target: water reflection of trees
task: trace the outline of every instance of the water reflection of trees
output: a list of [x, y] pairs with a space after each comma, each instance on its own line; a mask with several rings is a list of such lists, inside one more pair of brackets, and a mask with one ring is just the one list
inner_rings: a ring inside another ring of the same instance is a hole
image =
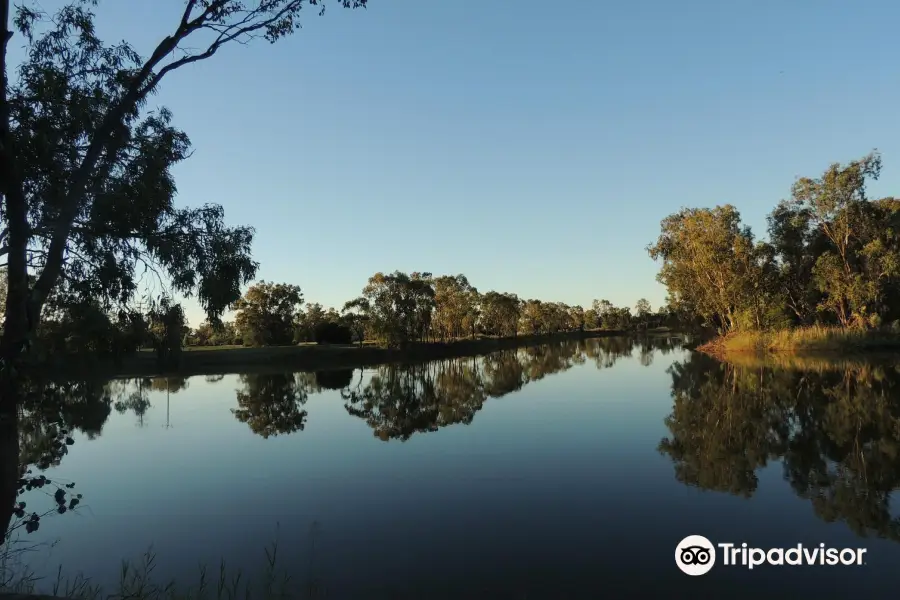
[[[644, 353], [649, 348], [667, 352], [678, 345], [678, 339], [655, 337], [644, 340], [611, 337], [561, 342], [493, 353], [482, 357], [440, 361], [414, 366], [387, 365], [379, 367], [365, 385], [353, 385], [354, 371], [349, 369], [296, 373], [256, 373], [240, 375], [233, 414], [254, 432], [265, 437], [304, 430], [307, 414], [304, 406], [310, 395], [327, 390], [343, 390], [351, 413], [372, 420], [373, 430], [387, 432], [387, 437], [407, 438], [417, 431], [431, 431], [448, 424], [470, 422], [487, 398], [498, 398], [517, 391], [529, 383], [589, 361], [601, 369], [610, 368], [620, 359], [631, 356], [636, 344]], [[151, 395], [180, 393], [189, 387], [189, 378], [174, 375], [165, 377], [142, 377], [111, 380], [48, 381], [35, 382], [20, 412], [17, 426], [23, 460], [43, 468], [58, 464], [65, 450], [54, 446], [55, 432], [61, 429], [80, 432], [90, 439], [98, 438], [113, 410], [120, 414], [132, 413], [138, 426], [146, 425], [145, 418], [152, 405]], [[207, 376], [206, 383], [220, 382], [223, 375]]]
[[242, 387], [236, 391], [237, 408], [231, 410], [238, 420], [247, 424], [254, 433], [265, 438], [282, 434], [288, 434], [304, 430], [308, 413], [303, 407], [311, 394], [319, 393], [325, 390], [338, 390], [350, 386], [353, 376], [353, 370], [342, 369], [325, 371], [293, 373], [256, 373], [239, 375], [239, 380]]
[[[563, 342], [497, 352], [478, 358], [459, 358], [414, 365], [385, 365], [376, 369], [366, 384], [347, 388], [342, 393], [348, 413], [366, 421], [380, 440], [407, 440], [416, 433], [430, 432], [449, 425], [470, 423], [488, 398], [498, 398], [522, 389], [527, 384], [591, 361], [600, 369], [610, 368], [621, 358], [631, 356], [635, 345], [634, 339], [612, 337]], [[670, 351], [677, 342], [672, 338], [654, 337], [640, 343], [649, 347], [660, 347]]]
[[[307, 413], [304, 407], [310, 395], [327, 390], [341, 390], [348, 412], [364, 419], [381, 439], [406, 439], [418, 432], [433, 431], [446, 425], [471, 422], [486, 400], [510, 395], [530, 383], [590, 361], [599, 369], [611, 368], [618, 360], [631, 356], [636, 342], [632, 339], [611, 337], [558, 343], [499, 352], [481, 357], [440, 361], [414, 366], [381, 366], [367, 381], [362, 376], [355, 386], [353, 370], [334, 370], [311, 373], [240, 374], [233, 415], [258, 435], [266, 437], [297, 432], [305, 428]], [[58, 465], [68, 452], [76, 431], [89, 440], [99, 437], [113, 410], [121, 414], [132, 413], [138, 426], [145, 426], [153, 395], [174, 395], [188, 388], [188, 378], [171, 376], [151, 378], [144, 377], [118, 380], [34, 381], [15, 419], [0, 419], [0, 435], [3, 480], [2, 499], [14, 498], [19, 486], [8, 486], [22, 480], [27, 467], [39, 473]], [[657, 337], [640, 345], [666, 352], [678, 346], [679, 340]], [[224, 378], [220, 375], [206, 377], [207, 383], [216, 383]]]
[[659, 450], [674, 461], [676, 479], [688, 485], [750, 497], [758, 486], [756, 471], [776, 458], [782, 461], [784, 477], [797, 495], [810, 501], [819, 517], [829, 522], [843, 521], [859, 535], [875, 535], [900, 541], [900, 520], [891, 516], [890, 505], [891, 495], [900, 485], [900, 402], [900, 369], [897, 365], [852, 363], [774, 369], [771, 365], [736, 365], [721, 363], [695, 353], [689, 360], [671, 366], [673, 409], [666, 422], [671, 434], [660, 442]]
[[353, 377], [353, 369], [339, 369], [337, 370], [317, 371], [314, 375], [316, 385], [319, 389], [326, 390], [338, 390], [346, 388], [351, 384]]
[[122, 414], [131, 411], [141, 421], [150, 407], [149, 392], [168, 389], [175, 393], [186, 388], [188, 384], [184, 378], [144, 378], [101, 381], [88, 379], [76, 381], [34, 381], [18, 414], [18, 437], [23, 462], [43, 470], [57, 465], [68, 449], [56, 443], [58, 430], [81, 431], [89, 440], [99, 437], [113, 409]]
[[187, 388], [189, 384], [187, 378], [182, 376], [152, 377], [146, 377], [130, 379], [120, 379], [111, 381], [106, 384], [116, 397], [113, 406], [117, 413], [122, 414], [131, 411], [137, 418], [137, 424], [141, 427], [145, 426], [144, 417], [152, 406], [149, 397], [150, 392], [158, 393], [163, 392], [169, 395], [177, 393]]
[[[64, 513], [76, 506], [80, 497], [73, 489], [74, 484], [52, 481], [41, 473], [60, 464], [74, 442], [73, 433], [79, 431], [89, 440], [99, 437], [114, 407], [120, 412], [132, 411], [141, 419], [149, 406], [146, 394], [149, 390], [170, 389], [173, 393], [186, 387], [184, 378], [141, 378], [134, 380], [101, 381], [89, 379], [64, 381], [32, 380], [25, 392], [16, 414], [0, 416], [0, 433], [2, 478], [0, 496], [12, 506], [12, 500], [30, 490], [39, 489], [51, 496], [57, 505], [51, 512]], [[20, 527], [29, 532], [36, 531], [40, 522], [38, 514], [17, 500], [15, 510], [7, 514], [7, 533]]]
[[80, 430], [90, 439], [98, 437], [111, 412], [113, 398], [109, 386], [101, 382], [87, 381], [71, 381], [67, 382], [35, 382], [22, 405], [18, 419], [18, 432], [21, 462], [28, 465], [33, 465], [42, 470], [58, 465], [68, 450], [67, 445], [57, 443], [59, 430]]
[[264, 438], [303, 430], [305, 426], [307, 411], [301, 407], [307, 402], [311, 382], [314, 386], [314, 379], [311, 380], [308, 373], [282, 373], [278, 374], [251, 374], [239, 375], [243, 388], [236, 391], [237, 407], [231, 411], [239, 421], [247, 424], [254, 433]]
[[405, 440], [418, 432], [435, 431], [440, 427], [455, 423], [469, 423], [483, 404], [485, 396], [478, 383], [476, 371], [473, 367], [472, 359], [439, 361], [409, 366], [392, 366], [381, 368], [373, 375], [363, 389], [347, 390], [343, 394], [349, 414], [365, 419], [378, 437], [385, 440], [395, 438]]

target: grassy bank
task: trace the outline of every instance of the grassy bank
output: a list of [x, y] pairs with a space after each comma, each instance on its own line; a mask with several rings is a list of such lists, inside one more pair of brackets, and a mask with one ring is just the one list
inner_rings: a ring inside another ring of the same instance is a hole
[[[155, 353], [148, 351], [142, 351], [124, 358], [119, 365], [107, 364], [91, 366], [92, 373], [108, 376], [148, 376], [169, 374], [190, 375], [207, 375], [254, 371], [313, 370], [350, 369], [394, 362], [411, 363], [450, 358], [482, 355], [501, 350], [538, 345], [554, 341], [626, 335], [628, 332], [613, 330], [590, 330], [590, 331], [508, 337], [482, 337], [444, 342], [416, 343], [404, 349], [389, 349], [372, 344], [356, 345], [320, 345], [310, 344], [256, 348], [234, 347], [188, 347], [182, 353], [177, 371], [161, 372], [157, 365]], [[67, 361], [62, 361], [51, 367], [56, 375], [68, 372], [83, 372], [84, 366]]]
[[748, 369], [774, 369], [785, 371], [822, 372], [838, 371], [842, 372], [850, 370], [856, 371], [871, 368], [889, 368], [900, 369], [900, 355], [896, 352], [880, 352], [875, 351], [855, 354], [831, 353], [806, 354], [802, 353], [732, 353], [720, 358], [729, 364], [739, 368]]
[[742, 354], [787, 353], [803, 354], [878, 353], [900, 351], [900, 333], [889, 330], [869, 330], [814, 326], [786, 330], [751, 332], [738, 332], [717, 338], [696, 348], [699, 351], [719, 357]]

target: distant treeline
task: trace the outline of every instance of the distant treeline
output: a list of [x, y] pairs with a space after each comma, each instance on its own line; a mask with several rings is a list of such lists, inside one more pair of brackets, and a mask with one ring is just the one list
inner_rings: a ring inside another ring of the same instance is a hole
[[319, 303], [305, 304], [301, 289], [295, 285], [262, 281], [251, 286], [233, 308], [236, 312], [234, 321], [219, 323], [205, 322], [188, 333], [184, 341], [186, 345], [209, 346], [233, 345], [262, 346], [313, 342], [320, 343], [359, 343], [370, 341], [392, 347], [398, 347], [413, 342], [443, 341], [480, 336], [513, 337], [522, 334], [544, 334], [600, 329], [617, 330], [656, 327], [672, 324], [674, 317], [666, 308], [654, 312], [648, 301], [640, 299], [634, 309], [617, 307], [607, 300], [595, 300], [589, 308], [533, 299], [520, 299], [516, 294], [491, 291], [482, 294], [462, 275], [435, 276], [430, 273], [403, 273], [398, 271], [391, 274], [376, 273], [368, 281], [360, 297], [346, 302], [341, 309], [325, 308]]
[[[58, 295], [50, 299], [33, 341], [36, 351], [32, 359], [39, 363], [68, 355], [86, 359], [104, 358], [116, 361], [141, 349], [154, 349], [164, 365], [176, 364], [183, 346], [272, 346], [304, 343], [343, 344], [371, 342], [390, 347], [400, 347], [413, 342], [445, 341], [465, 338], [498, 337], [596, 330], [622, 330], [677, 326], [684, 323], [684, 315], [663, 306], [654, 311], [648, 300], [640, 299], [633, 308], [616, 306], [607, 300], [594, 300], [589, 308], [564, 303], [519, 298], [516, 294], [491, 291], [480, 293], [463, 275], [443, 276], [415, 272], [408, 274], [397, 271], [391, 274], [377, 273], [370, 277], [360, 296], [345, 303], [339, 310], [305, 302], [300, 286], [262, 281], [252, 284], [233, 306], [234, 320], [214, 322], [206, 321], [195, 328], [189, 326], [182, 306], [165, 296], [112, 310], [103, 308], [101, 303]], [[4, 292], [0, 277], [0, 297]]]
[[[261, 281], [251, 285], [233, 306], [234, 320], [214, 322], [206, 321], [195, 328], [189, 326], [182, 306], [165, 297], [111, 310], [80, 298], [57, 295], [50, 299], [33, 341], [32, 361], [40, 365], [61, 361], [90, 362], [97, 359], [121, 362], [123, 358], [143, 348], [156, 351], [161, 367], [177, 366], [180, 352], [186, 346], [279, 346], [306, 343], [333, 344], [372, 343], [395, 348], [414, 342], [438, 342], [464, 338], [499, 337], [597, 330], [624, 330], [679, 326], [684, 316], [663, 306], [654, 311], [648, 300], [640, 299], [633, 308], [616, 306], [607, 300], [594, 300], [589, 308], [564, 303], [519, 298], [516, 294], [491, 291], [481, 294], [463, 275], [435, 276], [429, 273], [377, 273], [370, 277], [360, 296], [345, 303], [340, 310], [315, 303], [305, 303], [301, 289], [296, 285]], [[0, 277], [0, 297], [4, 288]]]
[[781, 201], [768, 217], [768, 241], [756, 241], [750, 227], [742, 225], [738, 210], [730, 205], [685, 209], [662, 220], [660, 238], [648, 248], [651, 257], [663, 263], [657, 279], [668, 288], [670, 305], [717, 328], [720, 333], [779, 329], [813, 325], [866, 328], [880, 328], [889, 324], [900, 330], [900, 198], [869, 199], [865, 183], [880, 176], [881, 157], [875, 152], [846, 165], [832, 164], [820, 178], [799, 178], [793, 186], [790, 200]]

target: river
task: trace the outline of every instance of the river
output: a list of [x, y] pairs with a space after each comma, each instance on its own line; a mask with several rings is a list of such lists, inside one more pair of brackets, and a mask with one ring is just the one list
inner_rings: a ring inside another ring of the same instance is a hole
[[[200, 562], [216, 580], [220, 563], [258, 585], [266, 579], [266, 549], [277, 543], [276, 572], [290, 574], [289, 591], [299, 597], [360, 598], [598, 598], [610, 593], [745, 597], [797, 595], [895, 597], [893, 567], [900, 558], [900, 521], [891, 497], [900, 480], [900, 361], [748, 360], [725, 364], [681, 348], [678, 337], [567, 341], [472, 358], [319, 373], [250, 373], [222, 376], [75, 382], [56, 394], [57, 405], [28, 412], [21, 427], [22, 450], [54, 485], [24, 493], [28, 512], [49, 510], [36, 531], [16, 530], [5, 571], [27, 568], [40, 577], [89, 575], [93, 583], [114, 592], [124, 558], [139, 564], [150, 550], [154, 580], [196, 587]], [[722, 547], [709, 573], [689, 577], [675, 565], [676, 545], [692, 533], [719, 542], [762, 548], [866, 548], [863, 565], [725, 565]], [[70, 426], [73, 444], [55, 455], [43, 441], [53, 419]], [[71, 481], [81, 497], [78, 506], [59, 515], [50, 491]], [[49, 591], [49, 578], [36, 587]]]

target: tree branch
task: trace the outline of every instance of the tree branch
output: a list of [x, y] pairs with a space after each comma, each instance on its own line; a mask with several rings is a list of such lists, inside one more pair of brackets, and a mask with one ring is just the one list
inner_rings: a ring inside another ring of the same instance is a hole
[[[74, 222], [87, 192], [86, 188], [104, 153], [108, 157], [116, 156], [123, 141], [111, 139], [129, 114], [134, 113], [168, 73], [186, 65], [210, 58], [226, 43], [263, 31], [268, 40], [273, 41], [294, 27], [292, 19], [305, 1], [315, 5], [314, 0], [289, 0], [278, 10], [279, 3], [272, 0], [257, 3], [256, 8], [245, 10], [241, 2], [229, 0], [209, 0], [200, 14], [191, 20], [191, 16], [199, 4], [199, 0], [188, 0], [180, 21], [174, 33], [160, 41], [150, 56], [132, 77], [120, 98], [112, 104], [91, 137], [90, 142], [79, 164], [72, 174], [51, 236], [45, 265], [32, 289], [28, 303], [33, 314], [40, 314], [40, 310], [56, 283], [63, 269], [65, 252]], [[185, 56], [164, 65], [164, 60], [176, 50], [182, 42], [196, 32], [206, 29], [219, 34], [202, 53]], [[365, 0], [342, 0], [345, 7], [365, 6]], [[4, 8], [3, 17], [8, 16], [9, 0], [0, 0], [0, 7]], [[8, 118], [2, 118], [3, 126], [8, 131]], [[5, 78], [2, 93], [5, 100]], [[14, 218], [8, 207], [8, 218]]]
[[189, 26], [189, 22], [190, 16], [196, 6], [197, 0], [188, 0], [187, 4], [180, 23], [180, 28], [186, 28]]
[[185, 38], [194, 31], [202, 29], [209, 29], [219, 34], [217, 38], [201, 53], [187, 56], [172, 62], [161, 68], [158, 74], [151, 78], [142, 94], [142, 98], [155, 88], [167, 73], [189, 64], [210, 58], [224, 45], [241, 37], [266, 28], [276, 23], [302, 3], [300, 0], [288, 4], [272, 17], [259, 21], [254, 21], [257, 11], [248, 11], [245, 17], [236, 23], [221, 26], [205, 23], [214, 6], [223, 2], [213, 2], [207, 10], [186, 26], [185, 33], [177, 38], [179, 42]]

